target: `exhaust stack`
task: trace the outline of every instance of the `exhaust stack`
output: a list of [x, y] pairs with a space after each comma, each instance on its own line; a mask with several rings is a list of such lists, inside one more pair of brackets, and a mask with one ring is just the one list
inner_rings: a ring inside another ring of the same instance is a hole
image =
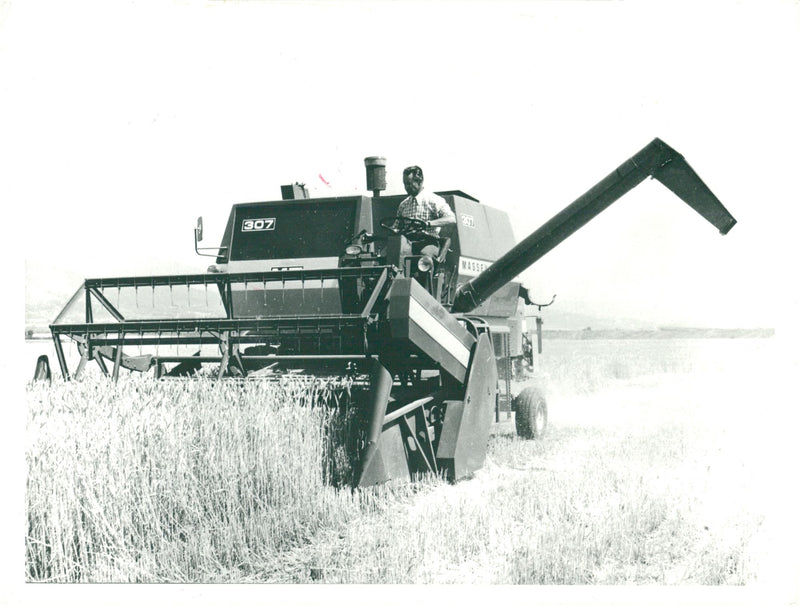
[[719, 230], [724, 236], [737, 222], [679, 153], [662, 141], [656, 138], [605, 178], [514, 247], [480, 274], [465, 284], [458, 290], [451, 311], [466, 313], [476, 308], [501, 287], [518, 275], [629, 191], [649, 176], [656, 178]]
[[374, 197], [380, 197], [380, 192], [386, 190], [386, 158], [378, 156], [372, 156], [364, 159], [366, 169], [367, 189], [372, 191]]

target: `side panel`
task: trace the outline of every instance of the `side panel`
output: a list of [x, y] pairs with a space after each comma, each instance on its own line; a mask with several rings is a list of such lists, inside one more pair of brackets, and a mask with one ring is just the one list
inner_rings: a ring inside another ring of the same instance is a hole
[[516, 243], [510, 220], [505, 212], [461, 197], [453, 196], [457, 223], [457, 229], [460, 255], [469, 259], [485, 261], [494, 261], [511, 249]]
[[[457, 257], [458, 269], [458, 285], [465, 283], [483, 271], [515, 245], [514, 233], [508, 215], [503, 211], [457, 196], [452, 196], [457, 220], [457, 236], [454, 240], [454, 251]], [[472, 312], [476, 315], [491, 317], [507, 317], [515, 314], [517, 303], [519, 282], [510, 282]]]
[[361, 196], [329, 199], [283, 201], [237, 205], [234, 210], [235, 214], [233, 223], [230, 262], [267, 259], [339, 257], [347, 239], [357, 232], [361, 211]]
[[[371, 230], [372, 226], [370, 198], [362, 196], [345, 197], [308, 200], [286, 200], [240, 204], [233, 207], [222, 244], [230, 246], [226, 263], [218, 263], [221, 270], [231, 273], [335, 268], [349, 238], [363, 229]], [[302, 283], [235, 284], [232, 288], [233, 309], [236, 317], [262, 317], [299, 314], [326, 315], [342, 313], [338, 281], [334, 280], [324, 282], [309, 280]]]
[[389, 318], [392, 338], [409, 342], [438, 364], [458, 381], [463, 383], [465, 379], [471, 350], [475, 340], [459, 323], [456, 319], [425, 291], [415, 279], [400, 278], [393, 281], [389, 294]]
[[509, 282], [492, 295], [489, 299], [472, 311], [471, 314], [480, 316], [491, 317], [499, 317], [503, 318], [511, 316], [515, 313], [517, 307], [519, 288], [519, 282]]
[[481, 468], [484, 463], [497, 392], [497, 369], [492, 345], [487, 335], [482, 334], [473, 349], [463, 401], [448, 402], [436, 456], [440, 467], [445, 470], [450, 479], [457, 480], [470, 475], [476, 470]]

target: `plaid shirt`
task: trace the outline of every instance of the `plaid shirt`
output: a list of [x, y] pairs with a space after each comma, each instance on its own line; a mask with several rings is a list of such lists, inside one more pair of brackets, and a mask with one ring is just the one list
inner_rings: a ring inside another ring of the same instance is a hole
[[[455, 218], [452, 211], [443, 198], [434, 193], [430, 193], [423, 189], [417, 196], [410, 196], [403, 200], [398, 207], [397, 216], [400, 217], [419, 219], [423, 221], [427, 221], [449, 216]], [[441, 227], [432, 227], [423, 231], [430, 235], [438, 237]]]

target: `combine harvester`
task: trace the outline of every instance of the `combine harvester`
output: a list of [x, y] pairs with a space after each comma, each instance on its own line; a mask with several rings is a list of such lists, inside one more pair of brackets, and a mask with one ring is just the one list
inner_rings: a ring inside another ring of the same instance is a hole
[[[195, 230], [195, 251], [216, 258], [206, 274], [87, 279], [50, 327], [63, 379], [71, 378], [61, 339], [68, 338], [76, 343], [81, 357], [73, 376], [79, 376], [89, 361], [96, 361], [104, 373], [116, 379], [121, 369], [154, 372], [155, 377], [182, 376], [198, 373], [243, 377], [274, 376], [289, 372], [315, 375], [349, 375], [364, 386], [364, 397], [357, 401], [364, 437], [355, 484], [366, 486], [423, 472], [442, 473], [453, 481], [468, 476], [483, 466], [492, 419], [514, 410], [518, 435], [538, 439], [546, 429], [548, 407], [539, 390], [529, 386], [514, 398], [511, 392], [512, 367], [522, 360], [527, 331], [524, 314], [528, 291], [513, 279], [648, 176], [659, 180], [725, 235], [737, 222], [679, 154], [657, 138], [516, 246], [509, 216], [459, 191], [438, 192], [455, 212], [457, 223], [450, 234], [443, 230], [439, 258], [411, 254], [411, 242], [428, 239], [420, 221], [395, 218], [402, 196], [385, 196], [385, 159], [367, 157], [367, 187], [374, 195], [308, 199], [302, 185], [282, 187], [283, 200], [233, 205], [220, 247], [198, 248], [203, 230], [201, 217]], [[535, 318], [541, 351], [541, 321]]]

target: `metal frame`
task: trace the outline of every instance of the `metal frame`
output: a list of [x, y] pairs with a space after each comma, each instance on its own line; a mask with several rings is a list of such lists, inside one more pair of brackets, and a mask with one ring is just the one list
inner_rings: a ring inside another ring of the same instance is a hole
[[[86, 279], [50, 327], [61, 372], [66, 381], [70, 378], [61, 338], [65, 336], [76, 342], [81, 350], [81, 360], [75, 374], [79, 376], [90, 359], [96, 360], [105, 374], [109, 374], [102, 357], [115, 360], [111, 375], [116, 381], [121, 366], [141, 370], [140, 365], [155, 366], [158, 377], [162, 362], [179, 362], [220, 363], [218, 376], [222, 376], [232, 364], [244, 371], [244, 361], [354, 360], [368, 356], [367, 326], [375, 322], [377, 314], [375, 307], [390, 283], [389, 274], [397, 271], [389, 266], [375, 266], [311, 270], [179, 275]], [[298, 282], [302, 285], [307, 281], [338, 281], [343, 279], [373, 279], [374, 285], [362, 308], [355, 313], [261, 317], [237, 317], [232, 295], [232, 285]], [[217, 286], [226, 316], [225, 318], [127, 319], [100, 291], [104, 288], [153, 288], [160, 286], [186, 286], [192, 285]], [[219, 345], [221, 354], [217, 356], [148, 355], [144, 361], [123, 354], [123, 347], [137, 347], [154, 345]], [[278, 338], [295, 339], [299, 352], [294, 355], [242, 355], [240, 346], [246, 344], [268, 344]], [[63, 317], [75, 304], [82, 292], [85, 296], [84, 323], [62, 323]], [[113, 322], [95, 322], [92, 304], [93, 298], [114, 318]]]

